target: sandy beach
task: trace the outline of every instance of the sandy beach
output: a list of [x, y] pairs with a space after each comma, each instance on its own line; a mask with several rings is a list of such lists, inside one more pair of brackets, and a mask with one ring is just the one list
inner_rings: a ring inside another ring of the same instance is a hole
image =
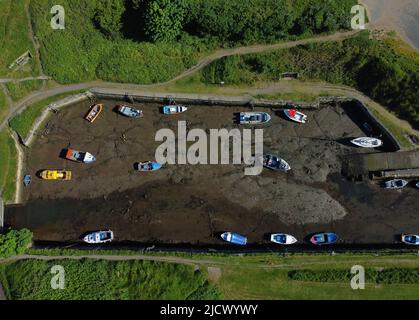
[[370, 28], [394, 30], [407, 42], [417, 50], [419, 50], [419, 0], [360, 0], [359, 2], [366, 6], [370, 20]]

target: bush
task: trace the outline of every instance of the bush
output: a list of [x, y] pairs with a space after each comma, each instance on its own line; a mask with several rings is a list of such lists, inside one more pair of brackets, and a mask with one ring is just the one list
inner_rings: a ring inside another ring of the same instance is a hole
[[28, 247], [32, 241], [32, 232], [27, 229], [22, 229], [20, 230], [9, 230], [3, 235], [0, 234], [0, 257], [5, 258], [23, 254]]

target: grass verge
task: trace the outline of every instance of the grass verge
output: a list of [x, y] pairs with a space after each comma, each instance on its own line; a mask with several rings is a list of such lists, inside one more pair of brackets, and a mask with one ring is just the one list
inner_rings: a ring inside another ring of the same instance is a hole
[[7, 90], [8, 90], [13, 101], [18, 101], [23, 98], [29, 94], [42, 88], [43, 84], [43, 80], [27, 80], [29, 81], [17, 82], [10, 82], [6, 84]]
[[13, 140], [10, 135], [9, 131], [6, 129], [0, 132], [0, 190], [3, 200], [6, 202], [13, 200], [15, 192], [16, 181], [17, 159], [16, 149]]

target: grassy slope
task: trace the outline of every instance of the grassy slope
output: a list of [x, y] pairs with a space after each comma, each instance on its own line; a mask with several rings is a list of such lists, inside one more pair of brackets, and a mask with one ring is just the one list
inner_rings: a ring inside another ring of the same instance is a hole
[[5, 117], [8, 111], [7, 101], [4, 92], [0, 86], [0, 122]]
[[13, 101], [17, 101], [23, 98], [32, 92], [36, 91], [42, 88], [43, 82], [42, 80], [27, 80], [29, 81], [19, 82], [10, 82], [6, 84], [8, 90]]
[[16, 150], [12, 139], [9, 134], [8, 130], [3, 130], [0, 134], [0, 190], [2, 197], [5, 201], [9, 201], [13, 199], [15, 191], [15, 187], [16, 163]]
[[33, 55], [34, 53], [34, 49], [28, 31], [28, 22], [24, 7], [26, 0], [1, 0], [0, 5], [0, 76], [18, 77], [22, 77], [31, 75], [35, 75], [39, 72], [37, 64], [35, 60], [31, 59], [29, 63], [21, 69], [17, 71], [13, 71], [7, 68], [12, 62], [29, 49]]
[[[184, 265], [135, 261], [119, 262], [96, 261], [90, 260], [74, 261], [52, 261], [48, 262], [42, 261], [27, 260], [0, 266], [1, 277], [7, 296], [15, 300], [23, 299], [70, 300], [120, 300], [177, 299], [181, 300], [195, 298], [216, 299], [218, 294], [214, 287], [207, 282], [206, 275], [195, 271], [193, 267]], [[52, 290], [50, 284], [52, 276], [50, 270], [53, 265], [62, 265], [65, 270], [65, 290]]]

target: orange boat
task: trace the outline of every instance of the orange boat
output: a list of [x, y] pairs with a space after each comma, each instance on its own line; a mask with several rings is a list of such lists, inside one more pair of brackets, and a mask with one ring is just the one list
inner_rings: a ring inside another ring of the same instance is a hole
[[96, 104], [92, 106], [91, 107], [88, 113], [85, 117], [86, 120], [92, 123], [94, 122], [101, 112], [103, 108], [103, 104]]

